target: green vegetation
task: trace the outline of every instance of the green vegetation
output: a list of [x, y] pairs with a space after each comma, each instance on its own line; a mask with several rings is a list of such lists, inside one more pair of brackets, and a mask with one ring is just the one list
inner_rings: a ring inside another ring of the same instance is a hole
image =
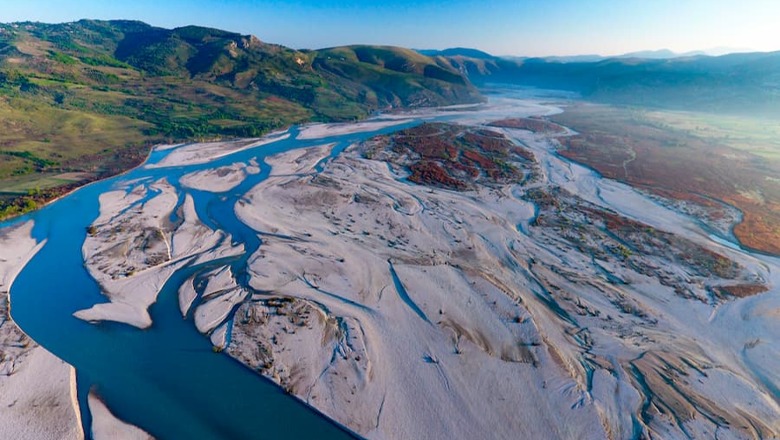
[[38, 157], [33, 153], [29, 151], [0, 151], [0, 153], [8, 156], [17, 157], [27, 161], [31, 162], [40, 168], [57, 165], [58, 163], [55, 161], [44, 159]]
[[622, 244], [618, 244], [615, 250], [622, 260], [625, 260], [629, 258], [633, 255], [633, 252], [626, 246]]
[[123, 68], [130, 69], [133, 67], [128, 64], [118, 60], [110, 56], [104, 54], [100, 54], [94, 57], [81, 57], [80, 60], [84, 64], [92, 66], [101, 66]]
[[[256, 137], [284, 126], [311, 121], [347, 121], [362, 118], [377, 110], [391, 107], [437, 105], [479, 101], [481, 95], [454, 69], [440, 59], [432, 59], [404, 49], [361, 46], [314, 51], [298, 51], [262, 42], [251, 36], [193, 26], [168, 30], [133, 21], [83, 21], [54, 25], [35, 23], [0, 24], [0, 218], [23, 212], [75, 185], [119, 172], [140, 163], [154, 143], [234, 137]], [[33, 197], [27, 193], [30, 188], [45, 188], [44, 194]]]
[[50, 59], [58, 63], [69, 65], [73, 65], [77, 63], [77, 60], [65, 54], [58, 52], [50, 51]]
[[38, 209], [39, 205], [33, 198], [25, 197], [15, 200], [12, 202], [3, 202], [0, 206], [0, 218], [10, 217], [23, 214]]

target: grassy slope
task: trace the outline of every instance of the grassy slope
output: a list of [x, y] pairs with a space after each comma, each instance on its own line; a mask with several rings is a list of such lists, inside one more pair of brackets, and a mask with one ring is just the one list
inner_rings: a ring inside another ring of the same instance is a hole
[[84, 21], [57, 25], [30, 23], [0, 25], [0, 216], [14, 215], [81, 183], [115, 173], [139, 163], [153, 143], [224, 137], [253, 137], [287, 125], [309, 121], [355, 120], [386, 107], [433, 105], [479, 101], [480, 95], [452, 67], [399, 48], [354, 47], [302, 52], [262, 42], [251, 36], [193, 26], [169, 30], [131, 21]]

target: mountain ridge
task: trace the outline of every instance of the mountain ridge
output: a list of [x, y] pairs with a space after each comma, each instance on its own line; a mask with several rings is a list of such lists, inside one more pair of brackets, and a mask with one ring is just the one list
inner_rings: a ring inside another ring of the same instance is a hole
[[780, 52], [762, 52], [736, 53], [718, 56], [696, 55], [662, 58], [666, 51], [654, 52], [657, 58], [639, 58], [640, 53], [602, 59], [588, 59], [571, 61], [555, 58], [539, 58], [471, 57], [460, 54], [445, 57], [453, 67], [468, 77], [471, 82], [479, 86], [489, 83], [505, 83], [577, 92], [585, 99], [603, 103], [741, 115], [756, 115], [766, 117], [780, 117]]
[[23, 22], [0, 25], [0, 218], [26, 211], [74, 186], [123, 171], [143, 160], [151, 145], [159, 143], [237, 137], [255, 137], [290, 125], [307, 122], [353, 121], [387, 109], [482, 102], [482, 95], [461, 73], [442, 58], [433, 59], [407, 49], [385, 46], [352, 46], [319, 50], [297, 50], [265, 42], [254, 36], [194, 25], [167, 29], [132, 20], [86, 20], [59, 24]]
[[666, 48], [651, 50], [642, 50], [613, 55], [587, 54], [531, 56], [511, 55], [494, 55], [476, 48], [459, 47], [442, 49], [415, 49], [419, 53], [429, 56], [461, 56], [480, 59], [500, 59], [521, 61], [531, 59], [539, 59], [548, 61], [565, 63], [574, 62], [596, 62], [611, 59], [627, 58], [654, 59], [671, 59], [703, 56], [712, 57], [742, 53], [767, 53], [743, 48], [715, 47], [707, 49], [682, 52], [676, 52]]

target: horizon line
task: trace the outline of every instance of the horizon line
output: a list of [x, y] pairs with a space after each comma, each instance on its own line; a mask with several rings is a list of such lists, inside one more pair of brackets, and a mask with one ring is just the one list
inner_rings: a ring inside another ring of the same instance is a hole
[[[780, 47], [772, 50], [759, 50], [752, 48], [738, 48], [718, 47], [680, 51], [665, 47], [654, 49], [640, 49], [627, 52], [604, 55], [596, 52], [590, 53], [557, 54], [539, 55], [507, 54], [495, 54], [478, 47], [460, 46], [456, 45], [443, 48], [416, 48], [400, 45], [386, 44], [351, 43], [315, 48], [289, 46], [285, 44], [265, 40], [250, 32], [245, 34], [239, 31], [234, 31], [210, 25], [198, 24], [189, 24], [181, 26], [167, 27], [153, 24], [144, 20], [128, 18], [115, 18], [111, 19], [91, 18], [84, 17], [76, 20], [55, 22], [32, 20], [0, 22], [0, 24], [11, 25], [18, 25], [28, 23], [33, 23], [51, 25], [60, 25], [77, 23], [83, 21], [110, 22], [114, 21], [137, 22], [161, 29], [174, 30], [191, 26], [211, 29], [243, 35], [252, 36], [259, 39], [265, 43], [278, 45], [301, 51], [314, 51], [339, 47], [356, 46], [380, 46], [404, 48], [418, 52], [423, 51], [442, 51], [458, 49], [476, 50], [497, 58], [545, 59], [552, 58], [563, 58], [596, 57], [606, 59], [626, 57], [631, 58], [634, 54], [662, 52], [669, 51], [671, 56], [655, 58], [645, 58], [638, 55], [634, 58], [647, 59], [663, 59], [699, 56], [717, 57], [738, 54], [762, 53], [767, 54], [780, 52]], [[723, 51], [715, 56], [706, 52]]]

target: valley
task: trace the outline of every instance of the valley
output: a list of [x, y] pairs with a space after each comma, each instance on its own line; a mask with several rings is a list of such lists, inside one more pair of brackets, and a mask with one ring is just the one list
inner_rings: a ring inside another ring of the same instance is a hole
[[[118, 417], [162, 438], [184, 432], [221, 433], [224, 421], [188, 419], [195, 394], [179, 389], [187, 398], [163, 409], [134, 410], [132, 392], [114, 378], [119, 367], [137, 390], [156, 395], [157, 377], [179, 390], [174, 366], [184, 357], [203, 364], [185, 375], [222, 371], [227, 355], [239, 361], [248, 374], [210, 375], [221, 386], [209, 394], [208, 406], [239, 432], [246, 427], [241, 411], [231, 416], [228, 403], [258, 373], [289, 393], [277, 405], [294, 396], [355, 435], [367, 438], [423, 438], [445, 431], [469, 439], [488, 431], [496, 438], [537, 437], [569, 438], [694, 437], [771, 437], [778, 434], [778, 406], [774, 399], [778, 259], [713, 239], [711, 227], [683, 207], [613, 180], [559, 155], [559, 148], [578, 135], [567, 126], [548, 122], [562, 118], [559, 108], [544, 99], [506, 94], [478, 107], [418, 110], [355, 124], [308, 127], [281, 132], [262, 140], [164, 146], [156, 149], [145, 165], [124, 176], [86, 188], [94, 214], [70, 217], [68, 228], [86, 231], [81, 238], [50, 231], [49, 243], [76, 251], [74, 264], [85, 264], [89, 275], [61, 275], [66, 285], [96, 280], [99, 287], [82, 299], [75, 288], [43, 322], [33, 300], [36, 282], [22, 271], [13, 316], [26, 332], [95, 380], [80, 378], [79, 389], [93, 389]], [[136, 344], [155, 354], [154, 369], [137, 362], [113, 363], [124, 358], [123, 349], [96, 363], [77, 346], [53, 337], [46, 330], [52, 321], [72, 330], [67, 334], [100, 346], [121, 337], [130, 353]], [[31, 218], [47, 225], [47, 212], [86, 202], [81, 190], [49, 206]], [[274, 418], [303, 417], [294, 404]], [[740, 219], [721, 219], [725, 231]], [[173, 424], [169, 412], [189, 422]], [[342, 438], [337, 428], [326, 438]], [[280, 439], [293, 434], [275, 429]]]
[[[780, 186], [774, 178], [780, 174], [780, 144], [772, 134], [774, 125], [767, 119], [723, 116], [582, 104], [568, 107], [565, 112], [552, 118], [557, 122], [564, 124], [581, 133], [561, 140], [561, 154], [593, 168], [608, 177], [616, 179], [668, 199], [693, 213], [720, 235], [726, 238], [733, 234], [743, 246], [775, 255], [780, 254]], [[718, 223], [725, 218], [730, 223], [739, 218], [732, 230], [722, 228]]]
[[780, 130], [777, 124], [780, 52], [737, 53], [714, 57], [661, 50], [616, 56], [500, 57], [475, 49], [418, 50], [372, 44], [303, 49], [265, 42], [252, 35], [199, 26], [160, 27], [133, 20], [82, 20], [56, 25], [29, 21], [0, 24], [0, 368], [0, 434], [16, 438], [108, 439], [320, 438], [324, 439], [473, 438], [629, 439], [674, 438], [780, 438]]

